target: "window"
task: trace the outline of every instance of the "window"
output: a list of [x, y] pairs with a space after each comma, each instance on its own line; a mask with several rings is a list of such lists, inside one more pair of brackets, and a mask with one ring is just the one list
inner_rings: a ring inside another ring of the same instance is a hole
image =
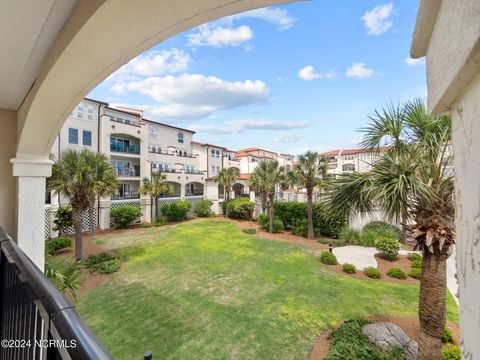
[[212, 174], [215, 174], [215, 166], [211, 166], [211, 170]]
[[215, 151], [213, 148], [211, 151], [211, 157], [215, 157]]
[[353, 164], [346, 164], [342, 166], [342, 171], [355, 171], [355, 165]]
[[178, 133], [177, 137], [178, 141], [178, 143], [184, 143], [184, 134], [182, 133]]
[[90, 107], [88, 107], [87, 110], [87, 118], [88, 120], [92, 120], [93, 122], [94, 118], [94, 112], [92, 108]]
[[91, 146], [92, 144], [92, 133], [91, 131], [83, 130], [83, 135], [82, 142], [84, 146]]
[[78, 145], [78, 129], [70, 128], [68, 130], [68, 140], [69, 144], [74, 144]]
[[156, 138], [157, 136], [157, 128], [155, 126], [151, 125], [149, 127], [149, 136], [153, 138]]
[[220, 157], [220, 153], [218, 149], [216, 152], [216, 157], [219, 158]]
[[84, 118], [84, 107], [83, 105], [79, 105], [77, 108], [77, 118], [82, 119]]

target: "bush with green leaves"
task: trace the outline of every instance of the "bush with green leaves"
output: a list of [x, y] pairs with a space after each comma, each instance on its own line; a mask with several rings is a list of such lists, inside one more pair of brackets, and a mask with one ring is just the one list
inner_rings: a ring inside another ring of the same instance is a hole
[[296, 222], [294, 226], [292, 228], [292, 233], [299, 236], [306, 237], [308, 236], [308, 223], [307, 219], [303, 219]]
[[443, 347], [442, 351], [443, 357], [444, 360], [461, 360], [462, 358], [461, 351], [459, 347], [453, 344], [447, 344]]
[[267, 224], [268, 224], [269, 218], [269, 216], [265, 214], [259, 214], [256, 219], [258, 223], [259, 223], [262, 228]]
[[153, 226], [153, 224], [151, 223], [142, 223], [142, 228], [149, 228]]
[[256, 234], [256, 229], [254, 228], [245, 228], [242, 230], [245, 234], [246, 233], [251, 235]]
[[170, 221], [181, 221], [186, 219], [193, 203], [186, 201], [176, 201], [174, 202], [168, 203], [161, 206], [161, 213]]
[[364, 268], [363, 273], [367, 276], [371, 278], [378, 279], [380, 279], [382, 276], [379, 270], [373, 267], [366, 267], [368, 268]]
[[347, 263], [345, 263], [344, 265], [343, 263], [342, 270], [345, 272], [349, 274], [353, 274], [356, 273], [356, 269], [355, 265]]
[[[278, 233], [284, 230], [284, 225], [280, 218], [274, 217], [272, 224], [272, 233]], [[270, 222], [269, 224], [270, 218], [266, 215], [262, 216], [259, 222], [263, 230], [270, 232]]]
[[418, 280], [422, 279], [421, 278], [421, 269], [417, 268], [412, 268], [409, 273], [409, 276]]
[[77, 298], [83, 279], [81, 272], [81, 263], [69, 257], [61, 256], [57, 257], [47, 256], [45, 262], [45, 275], [53, 283], [55, 287], [75, 300]]
[[423, 263], [422, 259], [416, 259], [412, 261], [411, 262], [411, 266], [412, 268], [416, 268], [421, 269], [422, 267], [422, 261]]
[[407, 256], [407, 257], [411, 262], [414, 261], [422, 260], [422, 256], [420, 254], [412, 252], [410, 252]]
[[54, 225], [52, 229], [55, 231], [59, 231], [60, 236], [64, 234], [67, 229], [71, 226], [73, 226], [73, 213], [71, 208], [69, 207], [59, 207], [55, 213], [55, 217], [53, 221]]
[[396, 259], [399, 251], [400, 249], [400, 243], [395, 239], [387, 237], [379, 237], [375, 242], [375, 247], [379, 252], [381, 256], [388, 260], [392, 261]]
[[214, 213], [211, 209], [213, 202], [209, 200], [203, 199], [205, 200], [200, 200], [196, 205], [194, 211], [197, 216], [202, 217], [210, 217], [214, 215]]
[[45, 250], [46, 254], [50, 255], [54, 255], [58, 253], [60, 251], [64, 249], [69, 248], [72, 246], [72, 240], [70, 237], [62, 236], [60, 237], [54, 238], [47, 241], [46, 240], [45, 246]]
[[239, 198], [232, 199], [227, 202], [226, 207], [224, 214], [227, 213], [229, 218], [245, 219], [250, 220], [252, 219], [255, 205], [255, 203], [246, 198], [241, 197]]
[[455, 344], [456, 342], [456, 340], [452, 332], [449, 328], [444, 328], [444, 330], [441, 338], [442, 342], [446, 344], [448, 343]]
[[85, 262], [85, 266], [89, 269], [90, 272], [94, 273], [109, 274], [117, 271], [120, 267], [120, 260], [118, 256], [114, 256], [105, 252], [95, 255], [90, 255]]
[[372, 221], [368, 223], [362, 228], [362, 231], [372, 231], [383, 232], [385, 231], [390, 234], [391, 237], [393, 237], [399, 241], [402, 242], [404, 238], [402, 230], [396, 226], [382, 221]]
[[345, 321], [339, 328], [333, 330], [329, 338], [329, 348], [328, 353], [324, 359], [327, 360], [348, 360], [352, 359], [373, 360], [395, 360], [404, 359], [403, 350], [397, 347], [387, 350], [369, 341], [368, 337], [362, 332], [362, 328], [372, 322], [362, 319], [354, 319]]
[[393, 278], [400, 279], [406, 279], [407, 277], [406, 273], [402, 270], [398, 268], [391, 268], [385, 273], [389, 276]]
[[325, 264], [328, 265], [335, 265], [338, 263], [336, 257], [332, 252], [329, 251], [325, 251], [320, 254], [320, 261]]
[[158, 216], [153, 223], [154, 226], [157, 227], [162, 226], [168, 223], [168, 218], [166, 216], [160, 215], [162, 216]]
[[130, 205], [125, 205], [110, 209], [110, 215], [115, 226], [121, 228], [125, 228], [137, 220], [141, 215], [141, 210], [139, 207]]
[[359, 230], [348, 227], [347, 227], [343, 229], [342, 229], [339, 234], [339, 239], [345, 241], [346, 244], [359, 245], [361, 240], [362, 233]]

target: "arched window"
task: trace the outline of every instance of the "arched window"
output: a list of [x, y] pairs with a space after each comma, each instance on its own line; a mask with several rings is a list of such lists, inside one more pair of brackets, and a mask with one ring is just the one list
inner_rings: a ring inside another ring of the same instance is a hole
[[219, 158], [220, 157], [220, 153], [218, 149], [216, 152], [216, 157]]

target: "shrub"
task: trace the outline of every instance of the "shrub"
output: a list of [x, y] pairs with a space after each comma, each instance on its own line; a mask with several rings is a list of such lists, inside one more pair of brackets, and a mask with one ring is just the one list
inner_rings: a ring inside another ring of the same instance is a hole
[[156, 227], [164, 225], [168, 222], [168, 220], [166, 216], [160, 216], [156, 218], [153, 225]]
[[105, 252], [103, 252], [97, 255], [90, 255], [85, 262], [85, 266], [89, 269], [90, 272], [94, 273], [98, 273], [107, 274], [115, 272], [119, 269], [120, 265], [120, 259], [117, 257]]
[[396, 268], [391, 268], [385, 273], [389, 276], [393, 278], [402, 279], [406, 279], [407, 275], [406, 274], [403, 270]]
[[381, 232], [386, 230], [388, 232], [392, 235], [394, 235], [392, 237], [399, 241], [403, 241], [403, 239], [404, 239], [402, 230], [396, 226], [393, 225], [382, 221], [371, 221], [364, 226], [362, 230], [365, 231], [379, 231]]
[[308, 223], [307, 219], [303, 219], [296, 222], [294, 226], [292, 228], [292, 233], [295, 235], [306, 237], [308, 236]]
[[225, 207], [226, 208], [224, 214], [228, 213], [228, 216], [231, 218], [245, 219], [250, 220], [253, 216], [254, 209], [255, 203], [251, 201], [247, 198], [236, 198], [228, 201]]
[[151, 223], [142, 223], [142, 228], [149, 228], [153, 226], [153, 224]]
[[375, 231], [362, 231], [359, 245], [369, 247], [375, 247], [375, 243], [376, 241], [379, 237], [377, 232]]
[[421, 260], [422, 260], [422, 256], [419, 254], [411, 252], [411, 253], [408, 254], [407, 257], [410, 261]]
[[272, 232], [274, 233], [278, 233], [284, 230], [284, 226], [282, 220], [276, 217], [273, 219], [272, 228]]
[[376, 360], [395, 360], [404, 358], [402, 349], [398, 348], [394, 348], [390, 350], [386, 350], [375, 344], [370, 342], [367, 336], [362, 332], [362, 328], [371, 322], [361, 319], [346, 320], [341, 326], [333, 330], [329, 338], [330, 346], [325, 360], [342, 360], [353, 359]]
[[380, 279], [382, 276], [379, 270], [373, 267], [368, 267], [364, 269], [363, 272], [365, 275], [371, 278]]
[[449, 328], [444, 328], [443, 334], [441, 338], [442, 342], [447, 344], [448, 343], [455, 344], [456, 342], [456, 340], [452, 332]]
[[335, 255], [332, 253], [328, 251], [325, 251], [321, 253], [320, 257], [320, 261], [325, 264], [330, 265], [335, 265], [337, 264], [337, 260]]
[[53, 222], [54, 225], [53, 228], [54, 231], [59, 231], [60, 236], [64, 234], [68, 227], [72, 226], [73, 224], [73, 213], [71, 208], [69, 207], [59, 207], [55, 213], [55, 218]]
[[[278, 233], [284, 230], [283, 222], [278, 218], [274, 217], [272, 224], [272, 233]], [[263, 230], [270, 232], [270, 227], [269, 220], [270, 220], [269, 216], [263, 214], [258, 216], [260, 218], [259, 222]]]
[[45, 246], [45, 250], [46, 254], [50, 255], [54, 255], [58, 253], [60, 250], [68, 248], [72, 246], [72, 239], [69, 237], [61, 236], [63, 237], [59, 237], [46, 241]]
[[400, 249], [400, 245], [398, 241], [396, 239], [385, 237], [379, 237], [375, 242], [375, 247], [380, 253], [383, 257], [389, 260], [394, 260], [397, 256]]
[[81, 273], [81, 264], [72, 258], [66, 257], [55, 257], [47, 256], [45, 263], [45, 274], [50, 280], [56, 288], [75, 299], [76, 299], [83, 280]]
[[201, 200], [196, 204], [195, 209], [194, 211], [197, 216], [202, 217], [209, 217], [214, 215], [214, 212], [210, 209], [213, 204], [213, 202], [209, 200]]
[[443, 348], [442, 352], [443, 354], [443, 359], [446, 360], [460, 360], [462, 359], [461, 352], [460, 348], [458, 346], [451, 344], [446, 344]]
[[347, 273], [352, 274], [356, 273], [356, 269], [355, 265], [347, 263], [346, 263], [342, 265], [342, 270]]
[[360, 231], [352, 228], [345, 228], [340, 231], [339, 235], [339, 239], [345, 241], [346, 244], [352, 244], [359, 245], [361, 240], [361, 235], [362, 235]]
[[161, 206], [161, 213], [170, 221], [181, 221], [186, 219], [193, 203], [186, 201], [176, 201], [174, 202], [168, 203]]
[[420, 280], [421, 278], [421, 269], [417, 268], [412, 268], [409, 274], [410, 277]]
[[416, 268], [421, 269], [422, 267], [422, 259], [416, 259], [412, 261], [411, 262], [411, 266], [412, 268]]
[[256, 234], [256, 229], [254, 228], [245, 228], [242, 230], [244, 233], [251, 234]]
[[110, 215], [116, 227], [124, 228], [128, 226], [137, 220], [141, 215], [141, 209], [138, 207], [129, 205], [125, 205], [114, 208], [110, 210]]
[[261, 214], [259, 215], [258, 215], [256, 220], [260, 225], [263, 229], [264, 227], [264, 226], [268, 224], [269, 220], [269, 216], [265, 214]]

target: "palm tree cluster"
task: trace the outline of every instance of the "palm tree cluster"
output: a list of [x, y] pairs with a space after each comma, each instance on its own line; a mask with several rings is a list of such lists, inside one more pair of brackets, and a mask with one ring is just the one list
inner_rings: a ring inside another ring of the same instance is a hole
[[418, 359], [441, 359], [442, 337], [446, 316], [446, 261], [453, 251], [454, 243], [454, 205], [453, 198], [454, 184], [451, 172], [452, 156], [448, 148], [451, 137], [451, 119], [446, 116], [429, 116], [422, 100], [415, 100], [400, 106], [389, 106], [370, 117], [371, 124], [362, 130], [365, 134], [362, 146], [367, 149], [378, 150], [383, 146], [388, 149], [385, 153], [372, 167], [371, 171], [364, 173], [354, 173], [342, 175], [332, 182], [329, 191], [329, 201], [335, 210], [345, 214], [368, 213], [380, 208], [391, 220], [401, 222], [410, 230], [416, 242], [416, 246], [423, 254], [419, 307], [420, 331]]
[[225, 168], [220, 171], [217, 177], [217, 179], [218, 183], [224, 187], [225, 199], [227, 202], [230, 198], [230, 194], [237, 178], [239, 177], [240, 173], [239, 174], [239, 169], [234, 167], [229, 167], [231, 168]]
[[155, 216], [158, 217], [159, 215], [159, 200], [160, 196], [164, 195], [168, 195], [172, 193], [172, 185], [166, 182], [166, 175], [159, 172], [152, 172], [150, 180], [148, 177], [143, 178], [141, 187], [139, 188], [139, 192], [143, 195], [148, 195], [152, 198], [154, 202], [155, 212]]
[[82, 260], [83, 255], [82, 232], [82, 223], [85, 210], [89, 212], [89, 216], [90, 230], [92, 234], [95, 232], [94, 217], [94, 210], [95, 200], [97, 196], [105, 196], [112, 195], [117, 188], [117, 183], [115, 174], [106, 156], [101, 153], [95, 153], [87, 149], [79, 151], [68, 149], [63, 152], [58, 160], [52, 167], [52, 176], [48, 179], [47, 184], [48, 189], [61, 194], [68, 198], [73, 212], [73, 221], [75, 232], [75, 256], [77, 260]]

